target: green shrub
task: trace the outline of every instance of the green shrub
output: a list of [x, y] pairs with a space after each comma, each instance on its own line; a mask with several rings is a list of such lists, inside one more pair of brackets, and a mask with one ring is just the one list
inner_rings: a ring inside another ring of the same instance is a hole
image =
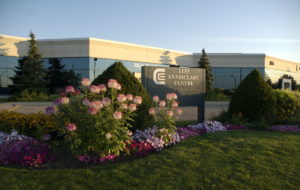
[[275, 118], [276, 106], [276, 100], [271, 88], [264, 80], [260, 74], [258, 70], [253, 70], [240, 84], [233, 95], [232, 99], [229, 105], [229, 112], [231, 116], [234, 114], [242, 114], [244, 118], [250, 122], [266, 120], [269, 124], [270, 123], [274, 122]]
[[221, 89], [215, 88], [213, 89], [211, 89], [206, 92], [205, 96], [205, 100], [208, 101], [225, 101], [229, 100], [229, 97], [225, 95]]
[[32, 113], [26, 114], [9, 111], [1, 111], [0, 114], [0, 131], [7, 132], [5, 133], [10, 133], [13, 129], [17, 130], [19, 134], [21, 134], [37, 138], [41, 138], [42, 135], [46, 133], [54, 133], [57, 131], [57, 127], [51, 117], [45, 114], [41, 113]]
[[292, 118], [297, 113], [297, 109], [299, 109], [300, 105], [300, 98], [297, 97], [296, 92], [294, 92], [287, 90], [274, 90], [274, 93], [276, 97], [276, 107], [277, 105], [276, 114], [276, 122], [280, 123], [284, 122], [290, 118]]
[[142, 105], [139, 106], [136, 113], [137, 115], [133, 118], [134, 122], [131, 122], [132, 125], [134, 130], [139, 129], [144, 129], [150, 127], [153, 123], [153, 118], [148, 112], [148, 111], [151, 106], [151, 100], [150, 96], [146, 90], [137, 78], [125, 68], [121, 62], [116, 62], [95, 79], [92, 84], [96, 85], [97, 84], [102, 84], [106, 83], [109, 79], [115, 79], [120, 83], [122, 84], [122, 88], [120, 92], [120, 93], [127, 94], [132, 94], [136, 96], [141, 96], [143, 99]]
[[10, 97], [10, 100], [15, 101], [47, 101], [49, 100], [49, 96], [45, 93], [41, 92], [31, 92], [26, 89], [24, 90], [17, 95]]

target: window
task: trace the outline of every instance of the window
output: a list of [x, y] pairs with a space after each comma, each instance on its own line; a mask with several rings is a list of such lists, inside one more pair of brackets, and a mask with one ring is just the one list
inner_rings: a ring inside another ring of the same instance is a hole
[[270, 61], [269, 64], [270, 65], [274, 66], [275, 65], [274, 61]]

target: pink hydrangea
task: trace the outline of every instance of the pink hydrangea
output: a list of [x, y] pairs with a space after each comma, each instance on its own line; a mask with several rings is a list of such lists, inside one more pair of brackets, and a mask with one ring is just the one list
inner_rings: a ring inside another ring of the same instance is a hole
[[117, 111], [113, 113], [113, 115], [114, 119], [119, 120], [122, 118], [122, 112]]
[[100, 101], [92, 101], [94, 102], [90, 102], [89, 105], [90, 108], [101, 109], [103, 107], [103, 103]]
[[83, 78], [81, 82], [82, 86], [90, 86], [91, 82], [88, 78]]
[[72, 132], [73, 130], [74, 132], [77, 128], [75, 124], [71, 123], [70, 123], [68, 124], [67, 125], [67, 129]]
[[157, 96], [153, 96], [153, 98], [152, 98], [154, 102], [159, 102], [159, 97]]
[[109, 106], [111, 104], [111, 100], [108, 98], [106, 97], [102, 99], [102, 104], [105, 106]]
[[162, 100], [162, 101], [159, 102], [159, 106], [161, 107], [165, 107], [166, 106], [166, 102]]
[[132, 134], [132, 131], [128, 130], [127, 133], [128, 136], [132, 136], [133, 132]]
[[117, 99], [117, 101], [123, 103], [121, 102], [125, 102], [127, 98], [126, 97], [124, 94], [118, 94]]
[[106, 86], [103, 84], [99, 84], [98, 86], [100, 90], [100, 92], [106, 92], [107, 90]]
[[175, 93], [170, 93], [166, 94], [166, 99], [168, 100], [172, 100], [175, 99], [173, 100], [177, 99], [177, 94]]
[[88, 114], [94, 115], [98, 113], [99, 109], [93, 107], [89, 107], [88, 112], [90, 113]]
[[52, 106], [48, 107], [47, 107], [45, 111], [47, 115], [49, 115], [53, 114], [57, 111], [56, 107]]
[[93, 86], [90, 86], [90, 91], [93, 93], [97, 93], [97, 95], [100, 91], [100, 87], [95, 85], [91, 85]]
[[135, 111], [137, 109], [136, 104], [130, 104], [128, 108], [131, 112]]
[[121, 90], [121, 84], [118, 83], [117, 86], [116, 90], [117, 88], [117, 90]]
[[154, 108], [150, 108], [149, 110], [149, 114], [154, 115], [155, 113], [155, 109]]
[[72, 86], [67, 86], [65, 90], [66, 93], [75, 93], [75, 88]]
[[133, 99], [133, 95], [131, 94], [127, 94], [126, 97], [128, 101], [132, 101]]
[[109, 79], [108, 83], [108, 87], [113, 89], [117, 89], [118, 88], [118, 84], [117, 80], [113, 79]]
[[171, 107], [174, 108], [178, 107], [178, 104], [175, 100], [173, 103], [172, 101]]
[[141, 104], [142, 102], [142, 97], [140, 96], [135, 96], [135, 98], [133, 100], [134, 103], [137, 104]]
[[183, 111], [181, 110], [183, 109], [178, 108], [176, 111], [177, 115], [181, 115]]
[[169, 117], [172, 117], [173, 115], [173, 111], [169, 110], [166, 112]]

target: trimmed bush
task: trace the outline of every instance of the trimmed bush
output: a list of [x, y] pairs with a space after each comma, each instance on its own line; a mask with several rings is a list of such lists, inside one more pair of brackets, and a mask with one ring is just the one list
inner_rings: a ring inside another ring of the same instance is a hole
[[300, 95], [298, 98], [296, 92], [294, 92], [287, 90], [274, 90], [274, 93], [276, 97], [276, 103], [277, 107], [276, 112], [276, 122], [280, 123], [284, 122], [295, 115], [300, 106]]
[[41, 138], [43, 134], [48, 133], [53, 133], [57, 131], [57, 127], [51, 117], [45, 114], [41, 113], [32, 113], [26, 114], [8, 111], [1, 111], [0, 114], [0, 131], [2, 131], [6, 133], [10, 133], [14, 128], [20, 134], [37, 138]]
[[31, 92], [28, 90], [26, 89], [22, 91], [17, 95], [13, 96], [12, 95], [9, 99], [9, 100], [14, 101], [47, 101], [49, 100], [49, 96], [46, 93], [42, 92], [34, 92], [36, 91]]
[[135, 96], [141, 96], [143, 100], [142, 104], [138, 107], [136, 114], [138, 114], [132, 119], [135, 120], [131, 123], [133, 127], [133, 130], [139, 129], [143, 129], [147, 128], [151, 126], [153, 122], [153, 118], [148, 112], [148, 110], [151, 106], [151, 100], [150, 96], [146, 90], [137, 78], [125, 68], [121, 62], [117, 62], [112, 65], [100, 75], [92, 82], [93, 85], [104, 84], [110, 79], [116, 79], [122, 86], [120, 93], [125, 94], [132, 94]]
[[235, 114], [242, 114], [243, 118], [247, 119], [249, 122], [260, 121], [264, 120], [268, 123], [274, 122], [276, 109], [276, 101], [275, 96], [270, 86], [266, 83], [261, 75], [258, 70], [253, 70], [240, 84], [233, 95], [232, 99], [229, 105], [229, 112], [231, 116]]

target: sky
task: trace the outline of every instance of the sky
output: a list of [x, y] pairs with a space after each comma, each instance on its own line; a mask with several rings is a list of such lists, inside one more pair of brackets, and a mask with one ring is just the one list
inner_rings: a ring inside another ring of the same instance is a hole
[[207, 53], [261, 53], [293, 61], [300, 62], [300, 0], [0, 0], [0, 34], [12, 35], [22, 37], [28, 37], [29, 32], [33, 31], [38, 39], [91, 37], [137, 44], [194, 53], [200, 52], [203, 47]]

